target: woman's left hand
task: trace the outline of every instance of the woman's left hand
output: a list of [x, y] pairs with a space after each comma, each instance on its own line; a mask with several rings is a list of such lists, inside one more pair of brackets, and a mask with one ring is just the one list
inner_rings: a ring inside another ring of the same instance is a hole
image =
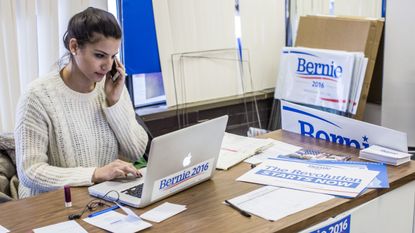
[[114, 62], [115, 61], [117, 66], [117, 70], [119, 74], [119, 76], [114, 82], [109, 72], [106, 76], [105, 85], [105, 91], [107, 103], [109, 107], [117, 103], [121, 96], [124, 87], [125, 79], [125, 69], [123, 64], [116, 58], [115, 58]]

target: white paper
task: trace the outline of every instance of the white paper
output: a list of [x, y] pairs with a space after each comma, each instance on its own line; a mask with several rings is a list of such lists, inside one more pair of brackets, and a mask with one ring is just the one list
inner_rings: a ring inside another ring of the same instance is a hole
[[130, 233], [140, 231], [144, 229], [148, 228], [153, 225], [133, 216], [124, 215], [115, 211], [110, 211], [93, 217], [89, 217], [82, 219], [86, 222], [97, 227], [104, 229], [111, 232], [124, 233]]
[[383, 157], [385, 157], [393, 159], [399, 159], [411, 157], [413, 155], [399, 151], [394, 150], [376, 145], [373, 145], [369, 147], [360, 151], [360, 153], [366, 153]]
[[[33, 232], [36, 233], [54, 233], [58, 232], [63, 233], [87, 233], [87, 231], [80, 225], [74, 220], [70, 220], [72, 221], [67, 221], [51, 225], [35, 229], [33, 229]], [[0, 232], [2, 232], [1, 230], [0, 228]]]
[[272, 145], [272, 139], [263, 139], [247, 137], [237, 135], [228, 133], [225, 133], [222, 143], [219, 157], [217, 163], [217, 169], [221, 169], [226, 170], [231, 167], [237, 164], [247, 158], [253, 155], [261, 152], [265, 149]]
[[10, 232], [8, 229], [0, 225], [0, 233], [6, 233]]
[[368, 58], [363, 57], [364, 55], [360, 53], [356, 53], [355, 57], [358, 62], [354, 65], [356, 66], [358, 70], [354, 75], [352, 81], [352, 89], [350, 95], [350, 100], [348, 108], [348, 112], [352, 113], [354, 116], [356, 113], [359, 102], [365, 76], [368, 62]]
[[272, 140], [272, 146], [266, 149], [262, 152], [249, 158], [243, 161], [252, 164], [258, 164], [263, 162], [264, 161], [269, 158], [275, 158], [279, 156], [277, 155], [287, 155], [299, 150], [303, 148], [297, 146], [272, 139], [269, 140]]
[[347, 167], [340, 167], [323, 164], [309, 163], [282, 160], [267, 160], [238, 178], [237, 181], [242, 181], [262, 184], [290, 188], [301, 190], [347, 197], [355, 197], [360, 194], [377, 175], [378, 171], [363, 170]]
[[402, 164], [410, 161], [410, 157], [399, 158], [395, 158], [385, 157], [375, 154], [360, 152], [359, 158], [362, 159], [377, 162], [379, 162], [391, 165], [398, 166]]
[[168, 202], [166, 202], [154, 208], [140, 215], [141, 218], [151, 221], [156, 222], [160, 222], [177, 214], [185, 210], [186, 210], [186, 206], [184, 205], [173, 204]]
[[248, 193], [229, 200], [233, 204], [241, 209], [270, 221], [275, 221], [294, 213], [298, 212], [334, 198], [334, 196], [309, 192], [275, 187], [271, 186], [265, 186]]

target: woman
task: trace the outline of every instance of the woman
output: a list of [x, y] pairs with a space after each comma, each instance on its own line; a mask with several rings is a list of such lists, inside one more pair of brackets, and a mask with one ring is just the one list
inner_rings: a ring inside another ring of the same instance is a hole
[[[133, 162], [143, 155], [148, 140], [146, 132], [135, 120], [135, 113], [128, 94], [124, 84], [125, 78], [124, 67], [115, 57], [119, 50], [121, 39], [121, 29], [113, 15], [105, 11], [91, 7], [71, 17], [63, 39], [65, 47], [69, 52], [69, 63], [59, 71], [38, 79], [33, 82], [20, 100], [17, 108], [15, 133], [17, 160], [17, 168], [20, 182], [19, 193], [20, 198], [28, 197], [59, 188], [65, 185], [82, 186], [104, 181], [129, 174], [136, 176], [142, 175], [130, 163], [117, 159], [121, 157]], [[109, 72], [114, 62], [119, 76], [114, 82]]]

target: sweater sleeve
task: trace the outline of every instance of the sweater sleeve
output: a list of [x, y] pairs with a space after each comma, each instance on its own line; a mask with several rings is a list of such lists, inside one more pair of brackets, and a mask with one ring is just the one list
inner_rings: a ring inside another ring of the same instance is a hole
[[117, 138], [119, 144], [120, 150], [121, 155], [132, 161], [134, 161], [143, 156], [147, 145], [148, 140], [148, 136], [145, 130], [138, 123], [135, 117], [135, 112], [130, 99], [127, 89], [124, 87], [122, 95], [120, 99], [117, 103], [110, 107], [104, 107], [104, 112], [106, 116], [110, 126], [114, 132]]
[[80, 186], [92, 184], [91, 180], [95, 167], [80, 167], [66, 168], [49, 165], [48, 161], [55, 155], [57, 159], [59, 156], [48, 153], [49, 137], [50, 123], [49, 118], [41, 103], [34, 94], [24, 94], [18, 105], [16, 115], [15, 137], [17, 164], [17, 168], [19, 179], [26, 187], [44, 192], [60, 188], [65, 185]]

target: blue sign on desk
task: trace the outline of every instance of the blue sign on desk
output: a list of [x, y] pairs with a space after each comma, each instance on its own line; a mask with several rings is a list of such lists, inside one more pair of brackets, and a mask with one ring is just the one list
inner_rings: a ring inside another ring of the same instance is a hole
[[350, 227], [351, 215], [349, 215], [335, 222], [320, 228], [309, 233], [350, 233]]

